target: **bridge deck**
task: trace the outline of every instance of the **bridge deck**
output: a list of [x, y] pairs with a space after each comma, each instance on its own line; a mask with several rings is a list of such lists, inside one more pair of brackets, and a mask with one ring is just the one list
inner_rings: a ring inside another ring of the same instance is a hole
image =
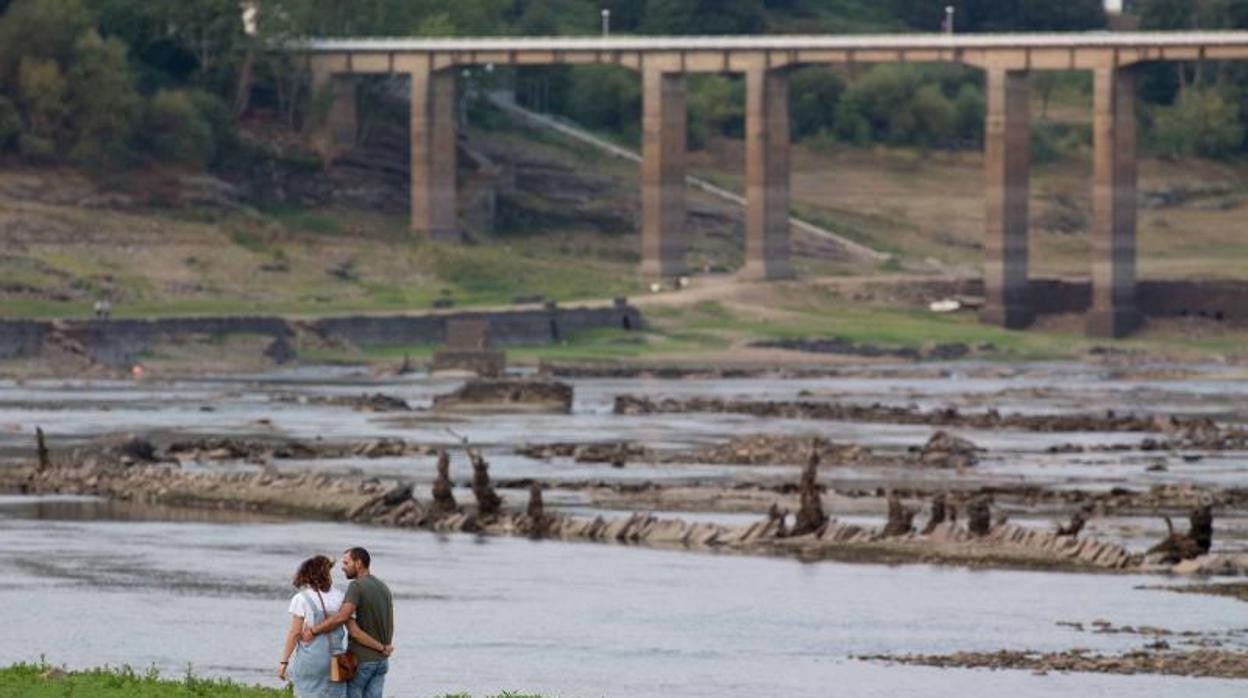
[[930, 34], [711, 36], [514, 37], [444, 38], [309, 38], [290, 42], [285, 48], [312, 56], [326, 69], [336, 72], [372, 73], [405, 72], [415, 69], [412, 59], [435, 70], [460, 65], [487, 63], [521, 65], [573, 63], [609, 63], [639, 69], [652, 64], [664, 70], [691, 72], [719, 72], [818, 63], [955, 62], [1008, 69], [1060, 69], [1116, 67], [1146, 61], [1248, 59], [1248, 31], [1201, 31], [1193, 32], [1097, 32], [1034, 34]]
[[363, 51], [438, 52], [523, 51], [639, 51], [648, 52], [712, 50], [721, 51], [761, 51], [885, 49], [968, 49], [1121, 48], [1134, 49], [1192, 47], [1248, 47], [1248, 31], [1199, 31], [1195, 32], [1098, 32], [975, 34], [770, 35], [760, 36], [623, 36], [601, 37], [486, 37], [464, 38], [313, 38], [292, 42], [292, 48], [318, 52]]

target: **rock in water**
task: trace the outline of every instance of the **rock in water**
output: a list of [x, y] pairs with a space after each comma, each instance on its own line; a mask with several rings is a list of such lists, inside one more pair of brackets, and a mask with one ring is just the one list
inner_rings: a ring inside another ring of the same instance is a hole
[[488, 412], [549, 412], [570, 413], [574, 393], [571, 386], [561, 382], [505, 379], [480, 379], [470, 381], [457, 391], [446, 395], [435, 396], [433, 403], [435, 409], [447, 411]]
[[918, 449], [921, 464], [938, 467], [953, 468], [964, 468], [972, 466], [978, 462], [977, 455], [978, 447], [968, 440], [952, 435], [945, 431], [937, 431], [924, 446]]

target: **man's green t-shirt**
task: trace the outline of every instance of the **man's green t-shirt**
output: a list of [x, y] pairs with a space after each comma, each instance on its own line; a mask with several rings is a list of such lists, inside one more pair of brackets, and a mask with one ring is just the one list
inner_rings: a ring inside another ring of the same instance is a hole
[[[393, 603], [391, 593], [387, 586], [374, 576], [370, 575], [350, 582], [345, 595], [344, 603], [352, 603], [355, 608], [355, 618], [360, 628], [382, 644], [391, 644], [393, 637]], [[349, 650], [361, 663], [381, 661], [385, 658], [382, 654], [350, 640]]]

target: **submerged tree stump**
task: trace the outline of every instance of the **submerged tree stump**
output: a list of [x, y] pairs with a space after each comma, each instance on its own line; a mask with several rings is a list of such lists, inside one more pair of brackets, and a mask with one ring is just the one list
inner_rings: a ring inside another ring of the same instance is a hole
[[47, 470], [50, 466], [50, 458], [49, 451], [46, 445], [44, 432], [40, 427], [36, 427], [36, 445], [38, 466], [39, 470]]
[[1090, 508], [1085, 506], [1076, 511], [1072, 516], [1068, 524], [1058, 526], [1057, 535], [1062, 536], [1077, 537], [1087, 523], [1088, 516], [1091, 512]]
[[1190, 526], [1188, 535], [1196, 544], [1202, 553], [1207, 553], [1211, 550], [1213, 535], [1213, 525], [1212, 502], [1208, 496], [1203, 496], [1200, 506], [1193, 510], [1189, 517]]
[[502, 501], [495, 491], [490, 481], [488, 470], [489, 465], [479, 452], [469, 449], [469, 456], [472, 462], [473, 472], [472, 489], [478, 504], [478, 516], [483, 519], [495, 517], [500, 513]]
[[898, 495], [893, 490], [888, 493], [888, 520], [882, 534], [886, 537], [897, 537], [907, 535], [913, 531], [913, 520], [917, 513], [914, 508], [905, 506]]
[[773, 503], [768, 512], [769, 522], [777, 524], [775, 536], [778, 538], [783, 538], [788, 536], [787, 519], [788, 513], [787, 509], [781, 509], [778, 504]]
[[796, 536], [816, 532], [827, 523], [828, 519], [822, 508], [821, 493], [817, 481], [817, 471], [821, 460], [816, 445], [812, 444], [810, 454], [802, 473], [799, 488], [800, 506], [791, 535]]
[[947, 521], [951, 521], [956, 520], [956, 510], [947, 504], [947, 498], [945, 493], [939, 493], [933, 497], [931, 505], [931, 511], [929, 519], [922, 531], [922, 535], [929, 535], [941, 524]]
[[542, 487], [540, 483], [535, 482], [530, 485], [528, 505], [526, 511], [528, 530], [529, 535], [536, 538], [544, 537], [550, 531], [551, 519], [544, 511], [544, 503], [542, 493]]
[[437, 464], [437, 476], [432, 486], [433, 504], [432, 511], [434, 515], [448, 515], [459, 512], [459, 507], [454, 497], [452, 483], [449, 477], [449, 454], [444, 450], [439, 450]]
[[972, 500], [967, 509], [968, 529], [971, 534], [977, 536], [985, 536], [990, 532], [992, 524], [992, 513], [989, 497], [981, 496]]
[[1212, 544], [1212, 527], [1213, 523], [1212, 502], [1208, 497], [1202, 497], [1201, 504], [1189, 514], [1189, 530], [1186, 535], [1176, 533], [1171, 519], [1167, 516], [1163, 518], [1166, 524], [1168, 533], [1167, 537], [1147, 551], [1149, 555], [1160, 554], [1162, 561], [1171, 564], [1198, 557], [1209, 552]]

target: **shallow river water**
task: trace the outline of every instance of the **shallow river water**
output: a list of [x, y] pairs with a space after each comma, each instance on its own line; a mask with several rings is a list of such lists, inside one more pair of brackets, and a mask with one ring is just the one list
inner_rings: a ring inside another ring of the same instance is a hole
[[[398, 638], [388, 694], [403, 697], [519, 689], [569, 697], [944, 696], [991, 695], [1032, 696], [1245, 695], [1245, 682], [1151, 676], [1061, 675], [900, 667], [854, 659], [860, 655], [1007, 649], [1129, 651], [1150, 641], [1140, 635], [1081, 632], [1058, 622], [1151, 626], [1211, 633], [1231, 648], [1248, 649], [1248, 616], [1241, 601], [1136, 588], [1166, 580], [1144, 577], [858, 565], [455, 535], [139, 509], [78, 498], [0, 497], [0, 603], [12, 619], [0, 636], [0, 664], [40, 658], [74, 667], [125, 663], [179, 675], [189, 665], [198, 673], [276, 685], [272, 677], [285, 625], [286, 582], [301, 558], [362, 543], [374, 553], [376, 573], [396, 591]], [[626, 468], [515, 456], [514, 447], [525, 442], [638, 440], [659, 448], [686, 448], [757, 432], [813, 434], [890, 450], [921, 444], [934, 432], [931, 427], [783, 420], [716, 414], [617, 416], [610, 412], [615, 394], [770, 399], [811, 399], [1026, 412], [1102, 411], [1205, 414], [1233, 423], [1248, 419], [1248, 381], [1214, 365], [1173, 380], [1125, 377], [1091, 366], [1037, 364], [1018, 368], [961, 366], [933, 374], [792, 380], [578, 380], [572, 416], [373, 414], [300, 402], [298, 396], [392, 393], [421, 408], [458, 381], [420, 376], [378, 380], [352, 370], [305, 370], [245, 378], [156, 381], [0, 381], [0, 455], [28, 456], [36, 425], [48, 432], [54, 451], [123, 433], [262, 436], [355, 441], [389, 436], [425, 444], [453, 445], [461, 433], [483, 447], [496, 477], [537, 477], [553, 482], [592, 479], [728, 482], [741, 479], [796, 479], [796, 467], [630, 466]], [[1198, 462], [1169, 456], [1165, 472], [1146, 469], [1165, 456], [1134, 453], [1046, 454], [1057, 443], [1136, 443], [1142, 434], [1043, 434], [958, 431], [991, 451], [970, 474], [836, 467], [822, 476], [834, 487], [872, 487], [882, 481], [962, 478], [970, 482], [1028, 482], [1089, 489], [1169, 483], [1241, 484], [1248, 457], [1237, 453], [1208, 454]], [[433, 474], [430, 458], [277, 461], [281, 468], [345, 469], [428, 482]], [[551, 491], [550, 503], [581, 513], [595, 513], [577, 494]], [[687, 517], [740, 522], [751, 514], [691, 514]], [[1242, 538], [1215, 541], [1222, 548], [1246, 546]]]
[[569, 697], [775, 696], [1010, 695], [1016, 696], [1243, 695], [1243, 682], [1146, 676], [1065, 675], [898, 667], [852, 659], [860, 654], [1002, 649], [1064, 650], [1078, 646], [1114, 653], [1140, 647], [1148, 638], [1077, 631], [1056, 623], [1098, 621], [1224, 634], [1233, 647], [1244, 648], [1247, 619], [1240, 601], [1135, 589], [1157, 578], [854, 565], [507, 539], [485, 539], [318, 523], [111, 520], [106, 506], [11, 497], [0, 500], [0, 605], [12, 611], [0, 650], [0, 663], [40, 658], [75, 666], [131, 664], [177, 675], [186, 669], [271, 685], [286, 620], [284, 583], [303, 556], [365, 543], [374, 555], [374, 571], [396, 592], [398, 632], [388, 694], [402, 697], [522, 689]]

